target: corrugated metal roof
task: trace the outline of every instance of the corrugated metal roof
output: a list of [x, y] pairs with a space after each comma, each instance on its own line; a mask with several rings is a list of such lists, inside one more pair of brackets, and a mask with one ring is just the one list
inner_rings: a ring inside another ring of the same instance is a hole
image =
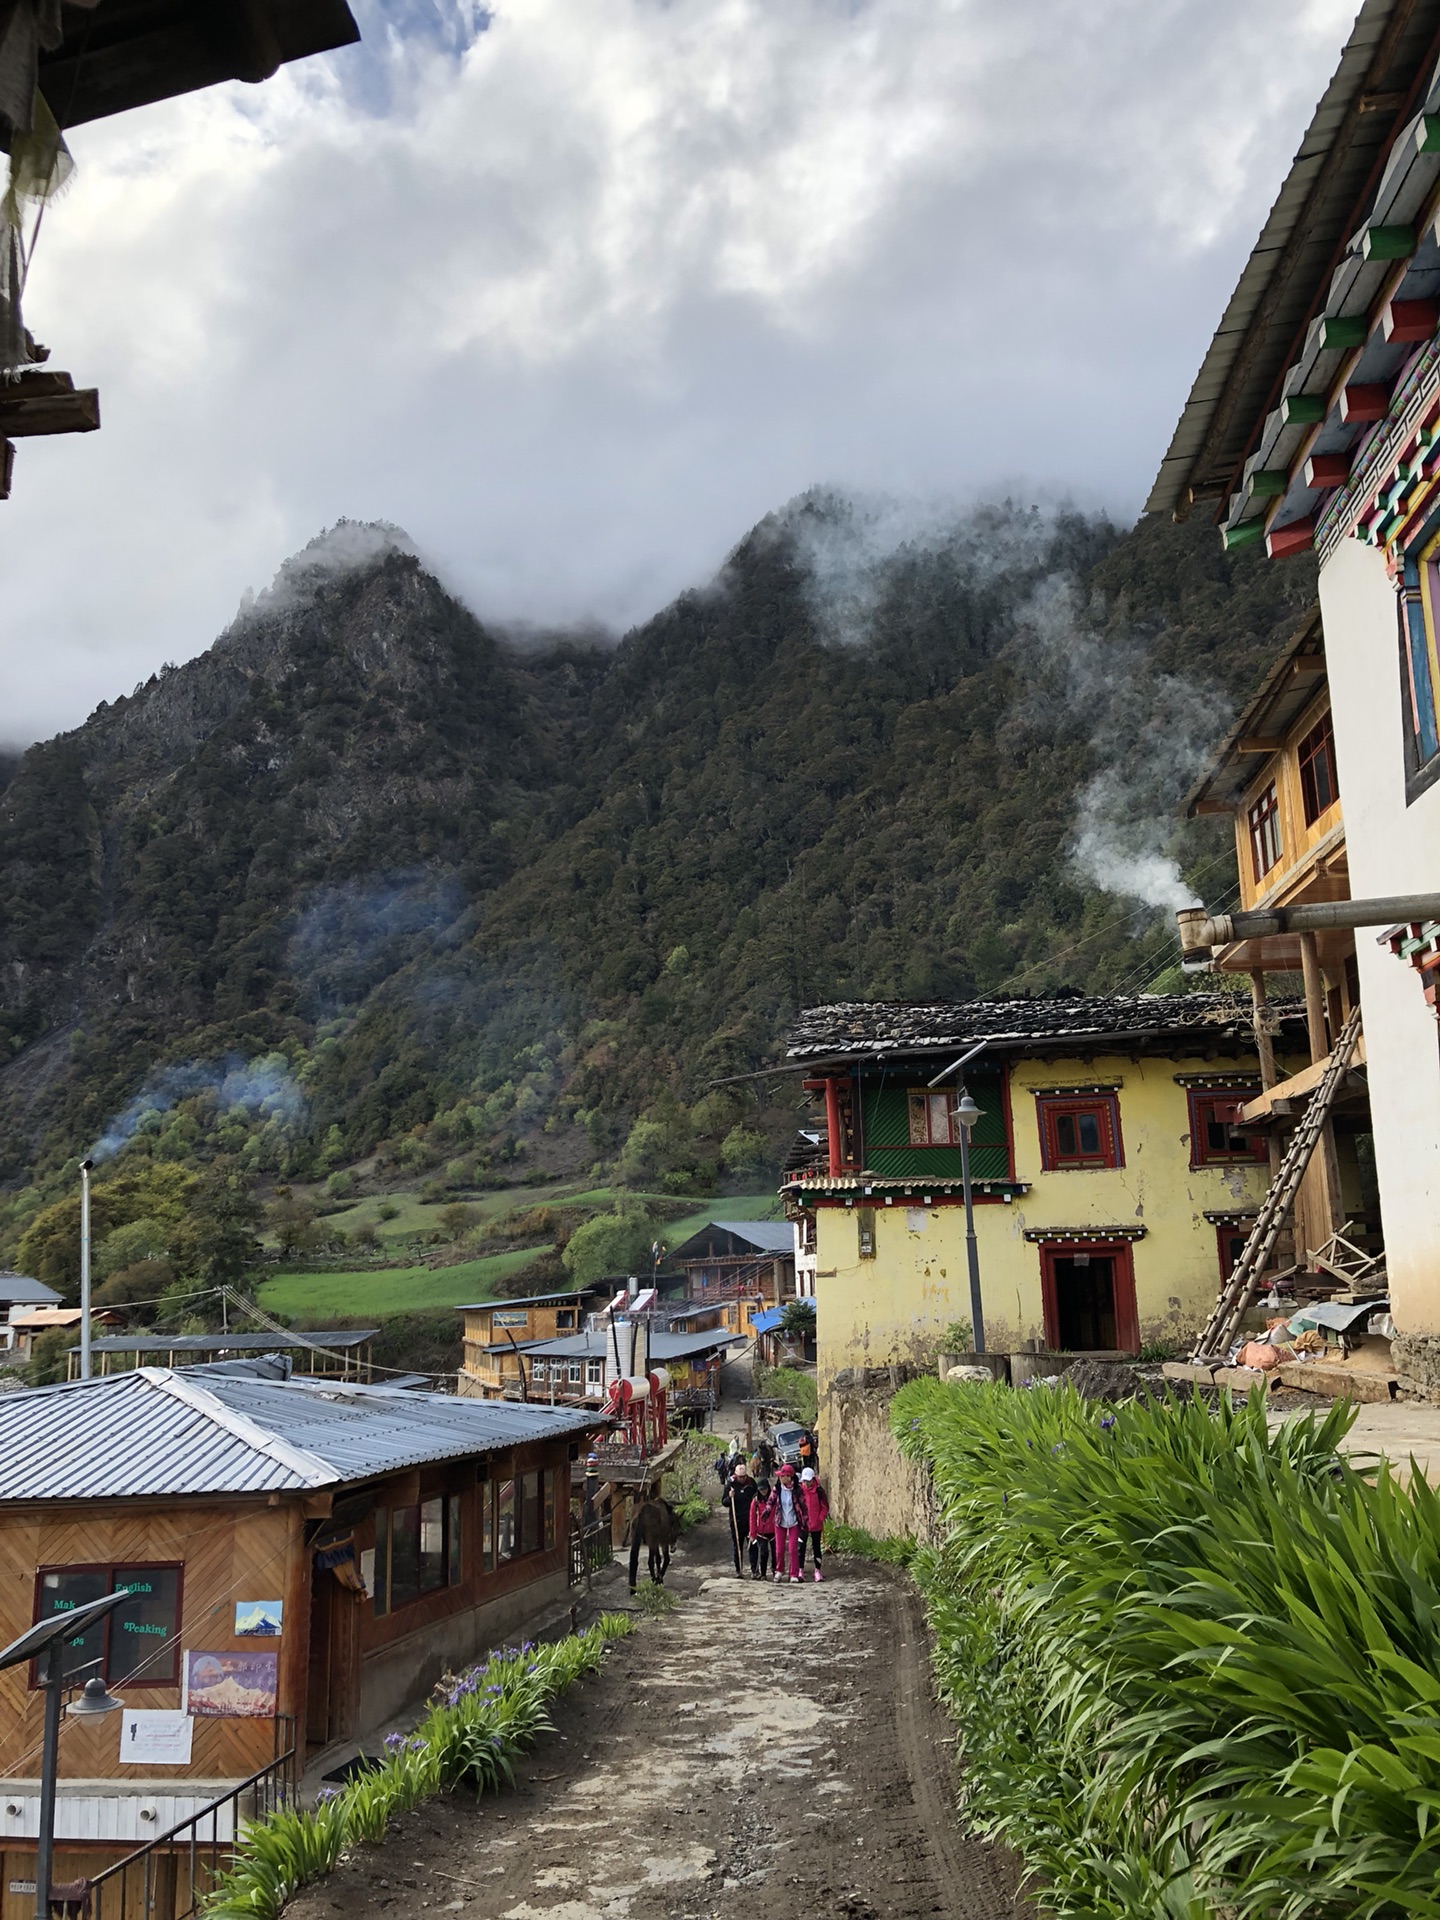
[[1440, 24], [1440, 0], [1364, 0], [1336, 71], [1324, 94], [1210, 344], [1145, 507], [1185, 516], [1191, 496], [1219, 498], [1229, 493], [1261, 420], [1276, 401], [1278, 385], [1327, 289], [1335, 264], [1369, 205], [1379, 168], [1435, 58]]
[[377, 1336], [379, 1328], [354, 1330], [311, 1329], [287, 1334], [226, 1332], [174, 1335], [112, 1335], [92, 1340], [92, 1350], [97, 1353], [160, 1352], [270, 1352], [333, 1348], [354, 1348]]
[[[745, 1336], [720, 1329], [691, 1334], [675, 1334], [656, 1329], [649, 1334], [650, 1358], [657, 1362], [686, 1358], [740, 1341]], [[605, 1333], [587, 1332], [541, 1341], [519, 1343], [520, 1353], [572, 1358], [604, 1356], [609, 1350], [609, 1337]], [[507, 1345], [490, 1351], [512, 1351]]]
[[18, 1305], [57, 1306], [62, 1303], [62, 1294], [29, 1276], [3, 1270], [0, 1274], [0, 1306]]
[[793, 1228], [786, 1222], [740, 1221], [717, 1219], [712, 1222], [713, 1227], [729, 1232], [763, 1250], [782, 1252], [794, 1252]]
[[122, 1374], [32, 1390], [0, 1398], [0, 1499], [27, 1500], [297, 1491], [328, 1486], [440, 1460], [481, 1454], [593, 1427], [595, 1416], [571, 1409], [538, 1407], [323, 1380], [272, 1382], [234, 1376], [138, 1368]]

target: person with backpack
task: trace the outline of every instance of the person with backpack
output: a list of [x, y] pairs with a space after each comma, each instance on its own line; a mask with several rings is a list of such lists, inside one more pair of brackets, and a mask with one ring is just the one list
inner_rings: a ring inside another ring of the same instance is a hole
[[794, 1467], [787, 1462], [780, 1467], [776, 1486], [775, 1547], [775, 1581], [782, 1581], [788, 1577], [791, 1583], [799, 1584], [798, 1544], [804, 1516]]
[[823, 1578], [821, 1569], [823, 1528], [829, 1511], [828, 1497], [813, 1467], [805, 1467], [800, 1474], [798, 1496], [802, 1519], [798, 1548], [799, 1571], [803, 1577], [807, 1538], [813, 1551], [814, 1579], [818, 1584]]
[[762, 1478], [756, 1483], [755, 1496], [749, 1511], [749, 1561], [752, 1578], [763, 1580], [769, 1576], [774, 1544], [776, 1497], [770, 1482]]

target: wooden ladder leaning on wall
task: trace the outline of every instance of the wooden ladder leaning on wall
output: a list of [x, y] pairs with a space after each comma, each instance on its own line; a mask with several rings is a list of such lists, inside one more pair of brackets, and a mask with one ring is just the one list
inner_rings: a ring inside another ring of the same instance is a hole
[[1361, 1031], [1361, 1014], [1358, 1005], [1350, 1014], [1328, 1058], [1327, 1065], [1286, 1148], [1261, 1209], [1234, 1269], [1220, 1290], [1216, 1305], [1197, 1339], [1192, 1359], [1199, 1364], [1223, 1364], [1241, 1321], [1258, 1288], [1259, 1277], [1271, 1255], [1349, 1067]]

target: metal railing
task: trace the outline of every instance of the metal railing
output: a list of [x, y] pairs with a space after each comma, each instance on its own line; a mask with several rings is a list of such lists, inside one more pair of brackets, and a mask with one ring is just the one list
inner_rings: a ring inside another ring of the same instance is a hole
[[569, 1583], [572, 1587], [583, 1582], [613, 1559], [613, 1544], [609, 1522], [598, 1522], [582, 1531], [579, 1527], [572, 1528], [569, 1538]]
[[176, 1825], [94, 1876], [88, 1884], [85, 1920], [125, 1920], [131, 1916], [144, 1916], [144, 1920], [190, 1920], [233, 1862], [246, 1823], [261, 1819], [294, 1801], [298, 1768], [295, 1720], [285, 1717], [290, 1745], [271, 1762]]

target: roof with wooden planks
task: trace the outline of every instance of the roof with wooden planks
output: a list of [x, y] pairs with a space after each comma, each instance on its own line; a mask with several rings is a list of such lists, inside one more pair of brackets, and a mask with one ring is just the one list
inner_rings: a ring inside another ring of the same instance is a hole
[[38, 85], [62, 130], [233, 79], [254, 83], [271, 77], [281, 65], [359, 41], [360, 33], [346, 0], [97, 0], [62, 8], [63, 39], [57, 48], [39, 53]]
[[[1287, 372], [1312, 348], [1321, 360], [1320, 377], [1339, 368], [1370, 282], [1384, 273], [1380, 256], [1366, 252], [1361, 228], [1374, 208], [1378, 188], [1391, 182], [1385, 166], [1394, 142], [1428, 100], [1440, 48], [1440, 0], [1364, 0], [1340, 59], [1210, 344], [1145, 507], [1184, 519], [1196, 501], [1224, 501], [1242, 488], [1242, 468], [1281, 407]], [[1335, 330], [1335, 342], [1313, 338], [1322, 315], [1353, 322]], [[1301, 406], [1286, 428], [1314, 421], [1313, 407]], [[1339, 305], [1330, 296], [1342, 275], [1347, 281]]]
[[[1182, 1054], [1212, 1051], [1253, 1051], [1254, 1035], [1249, 1002], [1221, 993], [1090, 996], [1061, 989], [1052, 994], [941, 1004], [878, 1002], [834, 1004], [803, 1009], [788, 1034], [787, 1058], [854, 1068], [905, 1058], [959, 1054], [974, 1046], [985, 1052], [1061, 1056], [1136, 1050]], [[1304, 1031], [1301, 1005], [1276, 1001], [1273, 1008], [1298, 1041]]]

